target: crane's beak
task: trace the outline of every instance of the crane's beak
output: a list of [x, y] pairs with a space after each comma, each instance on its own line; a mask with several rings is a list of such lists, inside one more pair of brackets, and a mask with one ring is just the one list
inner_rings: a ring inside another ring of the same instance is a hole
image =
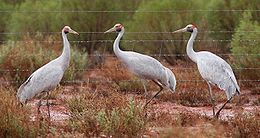
[[173, 33], [186, 32], [186, 28], [182, 28], [182, 29], [177, 30], [173, 32], [171, 33]]
[[72, 33], [78, 35], [80, 34], [75, 31], [71, 29], [70, 28], [69, 33]]
[[108, 33], [111, 32], [116, 31], [116, 28], [114, 27], [110, 29], [104, 32], [104, 33]]

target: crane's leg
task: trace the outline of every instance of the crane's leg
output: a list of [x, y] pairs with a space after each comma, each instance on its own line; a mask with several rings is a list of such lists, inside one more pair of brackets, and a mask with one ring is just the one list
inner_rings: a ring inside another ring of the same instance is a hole
[[151, 102], [153, 98], [157, 96], [163, 89], [163, 86], [159, 83], [156, 81], [154, 80], [152, 81], [160, 87], [160, 90], [147, 102], [146, 103], [144, 107], [145, 109], [147, 105]]
[[37, 106], [37, 111], [39, 115], [40, 113], [40, 108], [42, 104], [41, 101], [42, 103], [42, 98], [41, 98], [38, 103]]
[[50, 118], [50, 110], [49, 97], [49, 92], [47, 92], [47, 101], [46, 105], [47, 103], [48, 114], [49, 120]]
[[211, 86], [209, 82], [207, 81], [206, 81], [208, 85], [210, 97], [211, 98], [211, 102], [213, 111], [213, 116], [215, 116], [215, 99], [214, 101], [213, 96]]
[[220, 111], [224, 108], [226, 104], [230, 102], [234, 95], [230, 97], [231, 98], [227, 100], [223, 105], [217, 112], [215, 116], [217, 119], [219, 117]]
[[22, 107], [24, 106], [23, 103], [19, 102], [17, 102], [17, 106]]
[[145, 92], [145, 94], [144, 92], [146, 98], [148, 95], [147, 89], [146, 86], [146, 81], [143, 79], [141, 79], [142, 84], [144, 88]]

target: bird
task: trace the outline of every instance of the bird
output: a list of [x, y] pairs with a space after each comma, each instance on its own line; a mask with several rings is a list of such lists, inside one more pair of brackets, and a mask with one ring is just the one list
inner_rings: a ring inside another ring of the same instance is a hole
[[[197, 67], [201, 76], [207, 83], [211, 100], [213, 111], [213, 116], [218, 117], [221, 111], [227, 103], [231, 101], [232, 97], [237, 94], [239, 97], [240, 93], [240, 88], [230, 65], [224, 60], [220, 57], [212, 53], [207, 51], [203, 51], [195, 52], [193, 48], [193, 44], [198, 32], [197, 28], [194, 24], [190, 24], [185, 27], [181, 29], [174, 31], [173, 33], [183, 32], [187, 32], [191, 33], [191, 35], [188, 41], [186, 49], [187, 54], [190, 59], [197, 64]], [[215, 105], [212, 93], [211, 86], [212, 85], [216, 85], [222, 90], [224, 90], [227, 98], [226, 102], [223, 105], [217, 112], [215, 115]]]
[[115, 54], [127, 68], [129, 71], [139, 78], [140, 78], [144, 88], [145, 92], [145, 94], [147, 94], [147, 90], [145, 85], [145, 81], [147, 80], [151, 80], [157, 85], [161, 88], [160, 89], [144, 106], [144, 108], [151, 102], [153, 98], [157, 96], [163, 89], [164, 88], [170, 89], [173, 93], [175, 91], [176, 85], [176, 79], [174, 73], [168, 68], [162, 65], [159, 61], [154, 58], [147, 55], [146, 55], [131, 51], [124, 51], [120, 49], [119, 44], [120, 40], [124, 34], [125, 30], [124, 26], [122, 24], [118, 23], [119, 24], [116, 24], [110, 29], [103, 33], [115, 32], [119, 33], [118, 34], [113, 44], [113, 50]]
[[[57, 58], [51, 61], [38, 69], [32, 73], [24, 83], [19, 86], [17, 93], [17, 101], [23, 105], [27, 103], [27, 101], [33, 98], [37, 95], [47, 94], [47, 99], [48, 115], [50, 119], [50, 113], [48, 100], [49, 96], [49, 92], [54, 89], [58, 86], [64, 74], [64, 73], [69, 66], [70, 58], [70, 46], [69, 42], [67, 38], [67, 34], [70, 33], [79, 35], [76, 31], [72, 30], [69, 26], [65, 26], [62, 30], [63, 46], [63, 50], [61, 55]], [[39, 100], [38, 107], [38, 113], [40, 113], [40, 109], [42, 98]]]

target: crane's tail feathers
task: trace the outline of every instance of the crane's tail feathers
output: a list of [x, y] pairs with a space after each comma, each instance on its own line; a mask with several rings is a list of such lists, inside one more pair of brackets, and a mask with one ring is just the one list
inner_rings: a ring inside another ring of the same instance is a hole
[[236, 82], [237, 81], [235, 81], [230, 77], [226, 77], [228, 78], [221, 79], [216, 83], [220, 89], [224, 90], [226, 93], [227, 99], [229, 99], [234, 95], [237, 93], [240, 94], [240, 89]]
[[176, 78], [174, 74], [169, 68], [165, 67], [166, 71], [166, 72], [168, 83], [166, 86], [174, 93], [176, 88]]
[[30, 81], [33, 75], [33, 74], [18, 88], [18, 89], [16, 97], [18, 101], [24, 104], [26, 102], [25, 99], [22, 98], [22, 94], [25, 89], [25, 87]]

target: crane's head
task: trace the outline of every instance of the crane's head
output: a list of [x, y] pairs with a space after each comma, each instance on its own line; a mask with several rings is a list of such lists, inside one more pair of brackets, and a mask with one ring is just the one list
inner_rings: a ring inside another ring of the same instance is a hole
[[62, 32], [64, 32], [66, 34], [70, 33], [79, 35], [76, 31], [72, 30], [69, 26], [65, 26], [62, 30]]
[[124, 28], [122, 24], [118, 23], [119, 24], [114, 24], [116, 25], [105, 32], [104, 33], [114, 32], [114, 31], [118, 33], [122, 31]]
[[181, 29], [175, 31], [172, 33], [185, 32], [190, 32], [191, 33], [195, 30], [197, 30], [197, 28], [194, 24], [190, 24], [185, 27]]

